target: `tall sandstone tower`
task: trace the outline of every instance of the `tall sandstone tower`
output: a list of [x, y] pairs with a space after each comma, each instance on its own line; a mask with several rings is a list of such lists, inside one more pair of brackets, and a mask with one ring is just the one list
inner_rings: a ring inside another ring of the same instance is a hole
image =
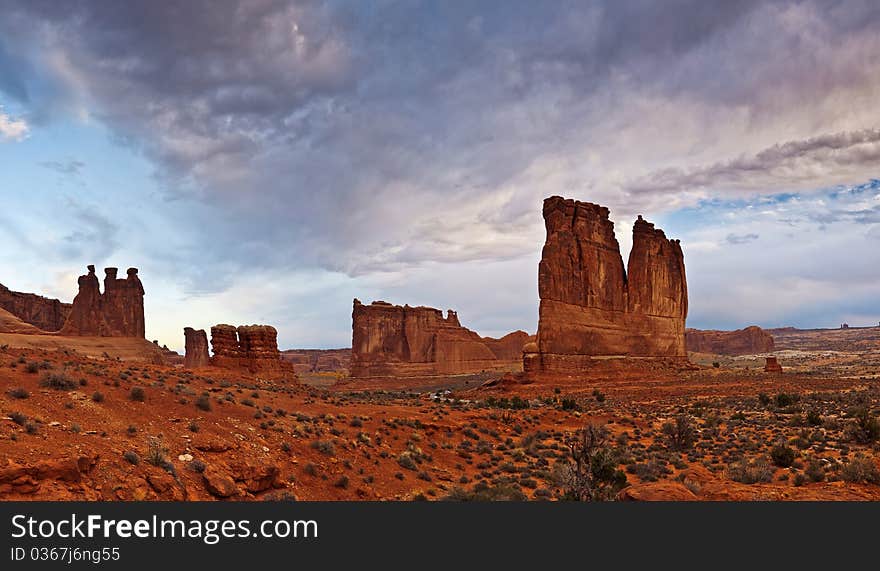
[[608, 357], [658, 358], [686, 360], [685, 335], [685, 320], [687, 313], [687, 290], [683, 254], [678, 240], [668, 240], [663, 232], [639, 216], [633, 227], [633, 247], [625, 270], [608, 209], [598, 205], [555, 196], [546, 199], [542, 208], [547, 235], [539, 267], [539, 323], [536, 343], [527, 344], [524, 350], [524, 372], [533, 379], [548, 376], [574, 376]]

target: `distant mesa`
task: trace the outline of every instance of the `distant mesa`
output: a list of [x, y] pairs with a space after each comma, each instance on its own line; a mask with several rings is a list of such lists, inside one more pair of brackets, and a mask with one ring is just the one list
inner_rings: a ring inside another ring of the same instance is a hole
[[727, 331], [686, 329], [686, 344], [688, 352], [707, 353], [732, 356], [773, 352], [775, 348], [774, 338], [770, 333], [757, 326], [750, 326], [743, 329]]
[[672, 363], [686, 363], [685, 326], [688, 304], [684, 259], [679, 241], [667, 239], [664, 232], [639, 216], [633, 227], [633, 244], [627, 268], [624, 267], [608, 208], [595, 204], [554, 196], [544, 200], [543, 206], [546, 234], [538, 276], [540, 304], [537, 343], [523, 352], [524, 370], [528, 378], [573, 377], [608, 357], [653, 358]]
[[484, 371], [517, 370], [521, 364], [522, 346], [531, 339], [527, 333], [519, 330], [499, 339], [483, 337], [461, 325], [456, 311], [448, 310], [445, 317], [441, 310], [422, 306], [417, 307], [393, 305], [384, 301], [375, 301], [368, 306], [355, 299], [353, 303], [352, 326], [351, 376], [356, 378], [397, 377], [422, 377], [478, 373]]

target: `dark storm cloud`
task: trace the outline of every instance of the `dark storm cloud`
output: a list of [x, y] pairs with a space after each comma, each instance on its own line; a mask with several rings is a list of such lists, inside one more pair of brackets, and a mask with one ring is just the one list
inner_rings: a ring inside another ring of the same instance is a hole
[[[241, 268], [317, 266], [356, 275], [435, 262], [502, 260], [533, 252], [540, 238], [540, 199], [561, 192], [625, 205], [670, 208], [669, 194], [717, 186], [801, 186], [811, 174], [840, 170], [854, 174], [876, 159], [876, 130], [805, 138], [737, 158], [694, 164], [699, 149], [725, 137], [721, 122], [692, 119], [701, 126], [681, 153], [687, 164], [673, 169], [653, 168], [680, 129], [655, 122], [701, 112], [714, 120], [720, 112], [742, 113], [746, 132], [760, 132], [762, 116], [783, 112], [812, 135], [841, 114], [838, 108], [810, 115], [810, 105], [822, 105], [840, 85], [869, 92], [878, 66], [872, 39], [879, 12], [873, 2], [639, 2], [283, 2], [274, 0], [157, 2], [5, 0], [0, 25], [0, 90], [27, 105], [32, 117], [50, 117], [60, 109], [106, 123], [118, 137], [153, 160], [171, 201], [157, 206], [161, 215], [174, 220], [189, 243], [165, 255], [186, 272], [233, 272]], [[198, 276], [199, 283], [224, 284], [224, 277]], [[617, 172], [649, 175], [621, 177]]]

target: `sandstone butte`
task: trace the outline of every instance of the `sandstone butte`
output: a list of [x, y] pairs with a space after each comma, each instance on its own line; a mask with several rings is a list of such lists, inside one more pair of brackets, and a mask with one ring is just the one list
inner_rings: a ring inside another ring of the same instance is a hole
[[70, 314], [60, 331], [60, 335], [79, 336], [135, 337], [145, 338], [144, 298], [144, 290], [136, 268], [128, 268], [126, 279], [117, 279], [117, 268], [110, 267], [105, 268], [104, 293], [100, 292], [100, 285], [93, 265], [89, 265], [87, 274], [80, 276], [78, 280], [79, 291], [74, 299]]
[[773, 352], [775, 347], [774, 339], [771, 334], [757, 326], [750, 326], [743, 329], [732, 331], [703, 330], [691, 329], [686, 329], [686, 345], [688, 352], [711, 353], [731, 356]]
[[573, 377], [610, 357], [649, 358], [661, 363], [686, 362], [685, 325], [688, 304], [684, 260], [679, 241], [667, 239], [664, 232], [639, 216], [633, 227], [633, 244], [626, 270], [607, 207], [554, 196], [546, 199], [543, 206], [546, 234], [538, 276], [540, 301], [537, 340], [524, 348], [524, 370], [528, 378]]
[[207, 338], [204, 330], [195, 330], [189, 327], [184, 329], [186, 351], [184, 361], [186, 368], [212, 366], [246, 370], [253, 373], [294, 373], [293, 364], [282, 360], [277, 344], [277, 329], [268, 325], [235, 326], [226, 324], [219, 324], [211, 327], [211, 344], [213, 351], [213, 357], [208, 356]]
[[352, 322], [353, 326], [351, 364], [351, 377], [421, 377], [476, 373], [493, 370], [514, 370], [519, 367], [523, 345], [530, 340], [528, 334], [522, 331], [513, 332], [500, 339], [483, 337], [461, 325], [455, 311], [449, 309], [445, 318], [441, 310], [429, 307], [400, 306], [377, 300], [366, 306], [356, 299], [353, 303]]

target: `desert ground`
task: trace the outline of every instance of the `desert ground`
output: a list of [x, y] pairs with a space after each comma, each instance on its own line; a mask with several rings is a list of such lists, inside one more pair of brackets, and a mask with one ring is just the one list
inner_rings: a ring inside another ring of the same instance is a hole
[[[129, 339], [79, 340], [73, 345], [56, 336], [3, 334], [0, 345], [0, 500], [558, 500], [580, 495], [580, 499], [664, 500], [880, 500], [880, 327], [843, 330], [773, 330], [783, 373], [764, 373], [764, 354], [731, 357], [690, 353], [690, 367], [668, 370], [588, 374], [565, 382], [524, 384], [501, 372], [425, 379], [352, 380], [342, 370], [270, 378], [214, 367], [187, 371], [179, 365], [155, 365], [155, 346], [140, 339], [139, 351]], [[577, 457], [598, 468], [577, 481]], [[597, 437], [586, 452], [577, 444], [586, 433]]]

